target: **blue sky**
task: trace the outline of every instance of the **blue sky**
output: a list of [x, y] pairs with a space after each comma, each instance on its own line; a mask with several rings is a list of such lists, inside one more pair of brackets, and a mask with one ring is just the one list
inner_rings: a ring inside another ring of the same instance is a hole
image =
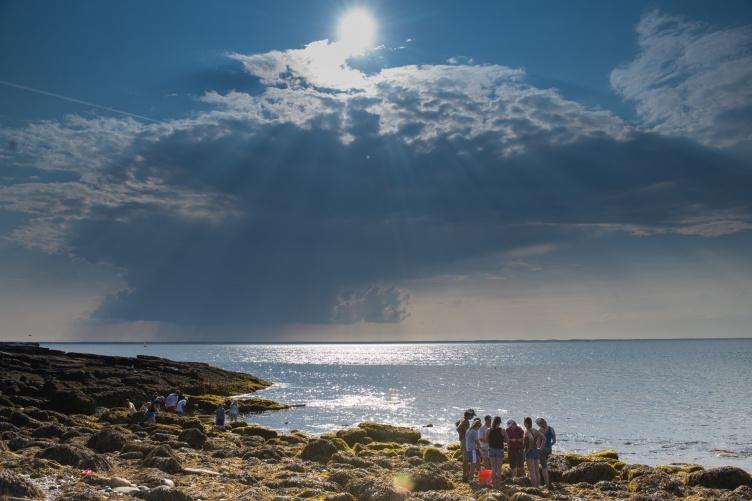
[[[752, 136], [752, 11], [747, 2], [637, 2], [221, 2], [70, 2], [0, 1], [0, 198], [0, 312], [6, 320], [0, 338], [139, 340], [143, 339], [314, 340], [747, 336], [752, 301], [750, 140]], [[338, 20], [354, 9], [366, 9], [377, 26], [374, 39], [362, 54], [338, 39]]]

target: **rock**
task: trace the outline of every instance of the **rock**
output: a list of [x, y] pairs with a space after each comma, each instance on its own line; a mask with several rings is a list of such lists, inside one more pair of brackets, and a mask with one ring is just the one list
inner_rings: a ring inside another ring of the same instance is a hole
[[594, 484], [600, 481], [608, 481], [612, 480], [616, 477], [617, 473], [615, 469], [610, 464], [602, 462], [584, 462], [564, 472], [562, 478], [563, 482], [572, 484], [582, 482]]
[[364, 477], [354, 479], [348, 482], [345, 489], [360, 501], [404, 501], [408, 496], [403, 492], [397, 490], [392, 483], [389, 483], [377, 478]]
[[47, 438], [60, 437], [67, 431], [60, 426], [56, 424], [47, 424], [37, 428], [32, 431], [31, 436], [37, 438]]
[[442, 451], [437, 448], [431, 447], [423, 448], [423, 452], [422, 456], [424, 461], [434, 463], [442, 463], [448, 461], [447, 457]]
[[337, 451], [337, 449], [331, 441], [322, 439], [316, 439], [310, 441], [304, 448], [300, 454], [300, 458], [302, 459], [324, 463], [328, 461]]
[[120, 458], [127, 460], [140, 460], [144, 458], [144, 453], [140, 451], [132, 451], [130, 452], [120, 453]]
[[278, 461], [285, 457], [285, 452], [281, 448], [270, 445], [250, 449], [244, 452], [242, 458], [247, 461], [251, 458], [256, 458], [266, 460]]
[[44, 492], [38, 487], [26, 478], [10, 471], [4, 469], [0, 471], [0, 500], [6, 497], [12, 497], [32, 499], [45, 499]]
[[628, 483], [628, 491], [641, 494], [649, 494], [653, 495], [661, 492], [665, 492], [675, 496], [684, 496], [684, 489], [682, 483], [675, 477], [662, 473], [648, 473], [636, 477]]
[[541, 497], [524, 492], [516, 492], [510, 497], [510, 501], [537, 501], [542, 499]]
[[509, 501], [509, 497], [505, 493], [501, 492], [484, 492], [478, 499], [478, 501]]
[[369, 422], [363, 422], [357, 426], [365, 431], [367, 436], [378, 442], [391, 442], [415, 444], [421, 437], [420, 431], [412, 428]]
[[194, 501], [193, 497], [179, 490], [165, 486], [158, 486], [140, 495], [140, 497], [146, 501]]
[[156, 468], [164, 472], [173, 474], [182, 472], [183, 470], [182, 466], [170, 448], [167, 446], [162, 445], [154, 448], [151, 452], [148, 453], [142, 462], [142, 465], [146, 467]]
[[417, 492], [424, 491], [448, 490], [454, 487], [451, 481], [446, 478], [440, 468], [433, 464], [427, 464], [414, 469], [409, 472], [409, 482], [410, 490]]
[[64, 465], [74, 466], [83, 469], [89, 469], [95, 471], [109, 471], [111, 466], [107, 459], [101, 456], [96, 455], [85, 449], [64, 444], [55, 445], [39, 451], [36, 455], [37, 458], [48, 459]]
[[53, 410], [68, 414], [93, 414], [95, 410], [95, 405], [93, 400], [87, 396], [80, 390], [53, 390], [49, 396], [49, 403], [48, 407]]
[[357, 443], [365, 443], [365, 439], [367, 438], [367, 434], [365, 430], [361, 428], [349, 428], [351, 429], [338, 430], [336, 433], [336, 437], [343, 439], [351, 448]]
[[183, 430], [178, 436], [178, 440], [188, 443], [191, 448], [196, 449], [201, 449], [207, 441], [207, 437], [205, 433], [201, 430], [194, 428], [189, 428]]
[[121, 450], [127, 441], [123, 434], [111, 428], [104, 428], [90, 437], [86, 446], [100, 453], [114, 452]]
[[335, 494], [331, 494], [325, 495], [321, 497], [321, 501], [357, 501], [353, 495], [349, 493], [339, 493]]
[[360, 468], [368, 468], [374, 465], [372, 462], [365, 459], [339, 451], [331, 456], [330, 461], [331, 463], [348, 464]]
[[123, 486], [121, 487], [116, 487], [112, 489], [112, 492], [122, 494], [131, 495], [135, 495], [141, 492], [141, 491], [138, 487], [132, 486], [134, 487]]
[[122, 487], [132, 487], [134, 486], [131, 482], [126, 479], [119, 477], [111, 477], [108, 482], [109, 486], [113, 488]]
[[164, 472], [174, 474], [181, 473], [183, 469], [181, 464], [177, 459], [170, 457], [154, 457], [150, 458], [146, 457], [142, 462], [143, 467], [144, 466], [158, 469]]
[[749, 473], [739, 468], [728, 466], [723, 467], [713, 468], [692, 472], [687, 476], [686, 481], [687, 485], [692, 486], [700, 486], [709, 488], [733, 490], [740, 486], [752, 486], [752, 478]]
[[270, 439], [278, 437], [278, 433], [274, 430], [269, 429], [261, 426], [253, 425], [248, 425], [243, 427], [237, 427], [232, 429], [232, 432], [238, 434], [242, 436], [257, 436], [266, 439]]

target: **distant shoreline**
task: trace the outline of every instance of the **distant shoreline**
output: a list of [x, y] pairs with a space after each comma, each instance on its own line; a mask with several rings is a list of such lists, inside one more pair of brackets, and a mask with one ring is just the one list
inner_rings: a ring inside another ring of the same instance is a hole
[[[752, 336], [748, 337], [664, 338], [631, 338], [609, 339], [605, 338], [583, 339], [543, 339], [527, 340], [523, 339], [503, 340], [432, 340], [410, 341], [401, 340], [383, 341], [268, 341], [221, 341], [217, 342], [195, 341], [47, 341], [33, 340], [37, 343], [48, 345], [88, 345], [92, 344], [103, 345], [227, 345], [362, 345], [417, 344], [514, 344], [569, 343], [633, 342], [641, 342], [716, 341], [737, 341], [752, 340]], [[25, 341], [3, 341], [7, 342], [27, 342]]]

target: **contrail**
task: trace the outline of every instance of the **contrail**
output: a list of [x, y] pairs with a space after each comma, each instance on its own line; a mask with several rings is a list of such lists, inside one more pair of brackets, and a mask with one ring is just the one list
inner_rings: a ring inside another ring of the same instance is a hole
[[161, 123], [160, 121], [144, 116], [104, 106], [74, 98], [50, 92], [35, 88], [6, 81], [0, 79], [0, 84], [10, 87], [52, 97], [71, 102], [88, 106], [107, 111], [155, 123]]

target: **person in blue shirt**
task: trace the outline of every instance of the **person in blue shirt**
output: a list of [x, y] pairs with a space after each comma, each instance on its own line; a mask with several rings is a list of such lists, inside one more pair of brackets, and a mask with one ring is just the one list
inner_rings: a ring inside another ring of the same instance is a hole
[[538, 431], [546, 438], [542, 448], [540, 450], [540, 463], [543, 481], [550, 488], [549, 471], [548, 473], [547, 461], [552, 452], [552, 448], [556, 441], [556, 435], [554, 429], [550, 426], [549, 426], [544, 418], [540, 417], [535, 420], [535, 422], [538, 427]]
[[225, 423], [225, 410], [222, 405], [219, 405], [216, 410], [215, 425], [218, 427], [224, 427]]

